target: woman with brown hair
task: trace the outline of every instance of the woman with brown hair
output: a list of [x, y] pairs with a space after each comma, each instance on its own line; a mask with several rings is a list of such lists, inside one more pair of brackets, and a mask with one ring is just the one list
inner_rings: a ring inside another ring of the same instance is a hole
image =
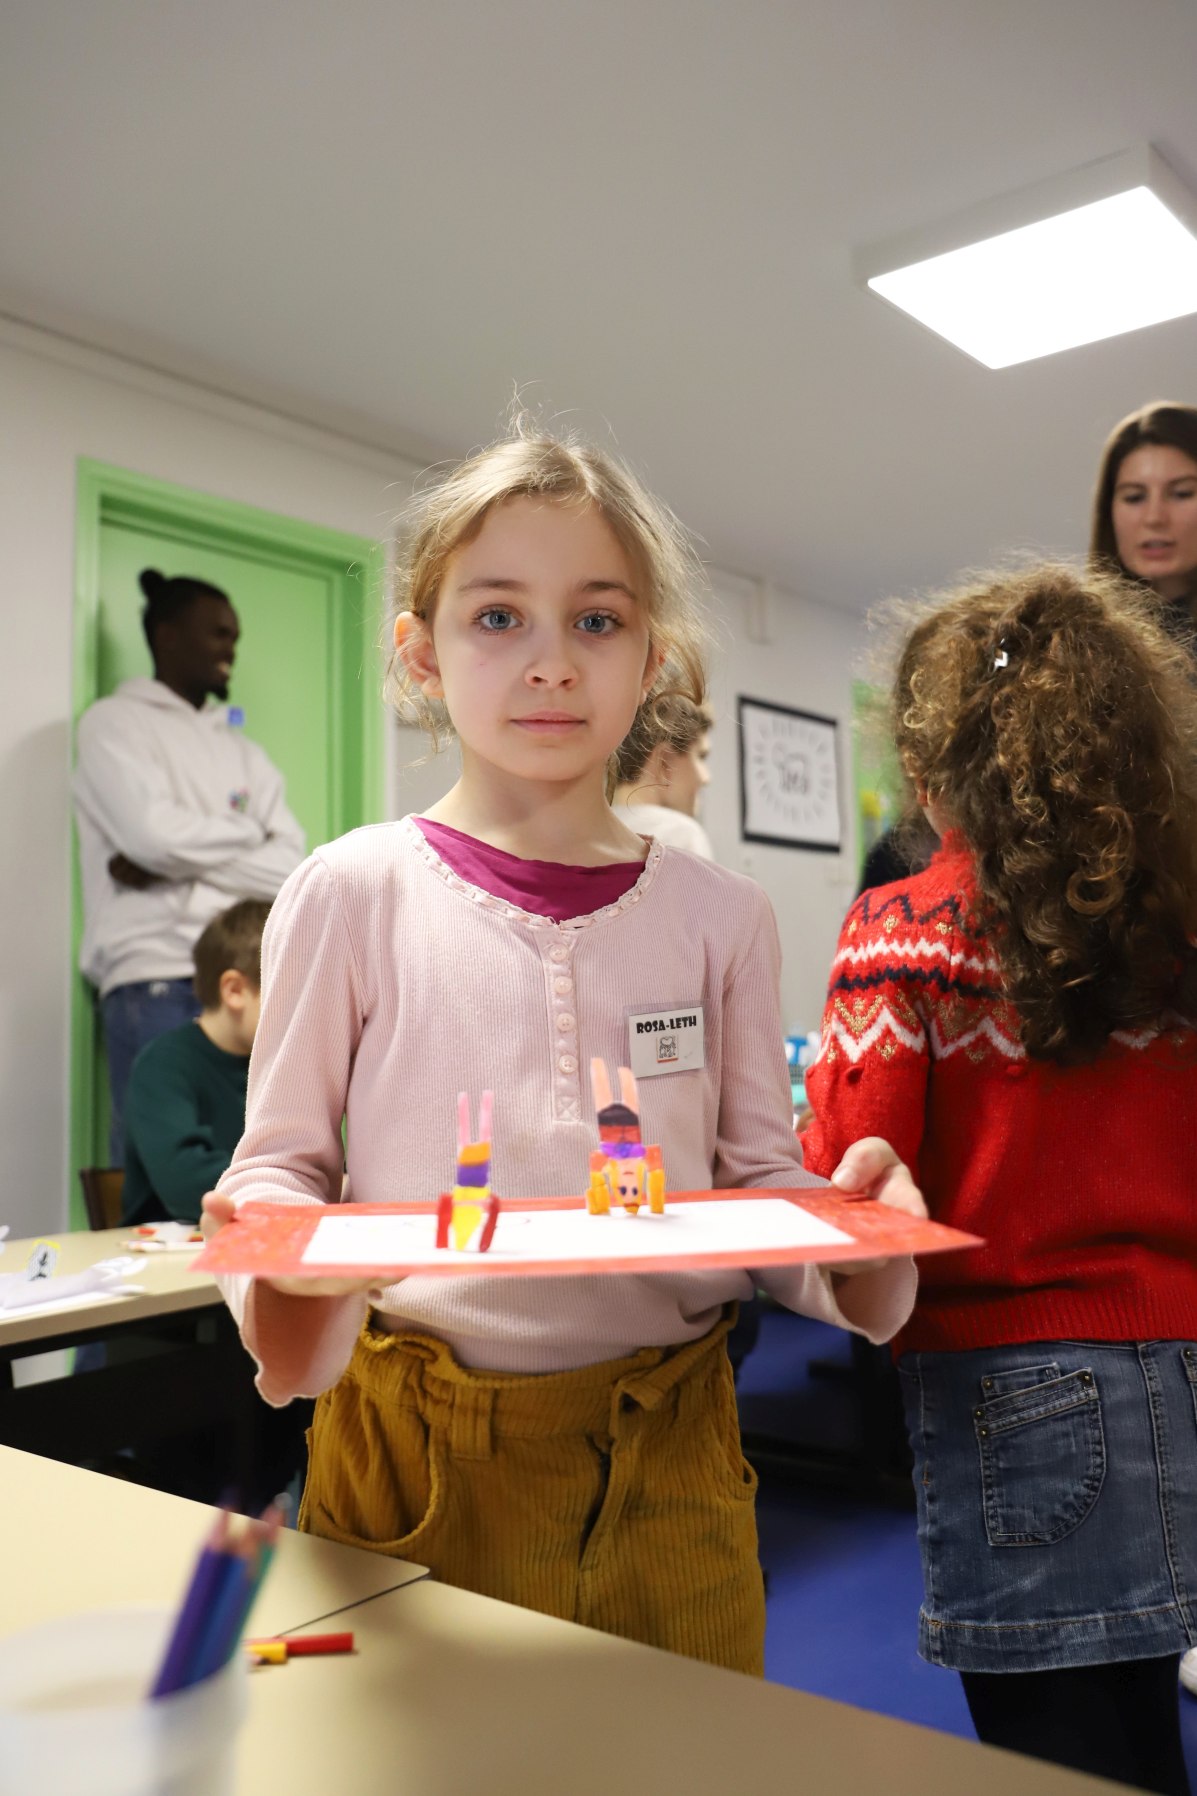
[[860, 897], [847, 917], [834, 963], [819, 1058], [805, 1084], [815, 1117], [802, 1138], [808, 1168], [823, 1173], [857, 1135], [883, 1134], [915, 1172], [933, 1217], [983, 1238], [978, 1249], [925, 1262], [916, 1311], [895, 1342], [913, 1451], [926, 1598], [919, 1618], [922, 1656], [959, 1672], [980, 1739], [1174, 1796], [1188, 1792], [1179, 1726], [1178, 1660], [1197, 1635], [1197, 1134], [1197, 694], [1186, 653], [1161, 627], [1155, 599], [1105, 575], [1048, 567], [969, 585], [943, 599], [908, 633], [894, 680], [892, 717], [901, 767], [942, 845], [925, 871]]
[[1156, 402], [1131, 414], [1117, 426], [1105, 444], [1094, 496], [1090, 548], [1093, 567], [1119, 573], [1149, 587], [1164, 602], [1163, 619], [1166, 626], [1192, 647], [1197, 646], [1197, 407]]

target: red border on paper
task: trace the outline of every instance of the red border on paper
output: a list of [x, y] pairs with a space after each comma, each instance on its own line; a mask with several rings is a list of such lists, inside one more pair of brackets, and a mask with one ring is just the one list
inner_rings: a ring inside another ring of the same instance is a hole
[[[388, 1283], [405, 1276], [569, 1276], [611, 1273], [651, 1273], [744, 1267], [745, 1254], [725, 1248], [630, 1257], [599, 1256], [557, 1261], [514, 1260], [490, 1252], [448, 1257], [443, 1266], [429, 1260], [350, 1263], [305, 1261], [303, 1255], [322, 1217], [347, 1211], [330, 1204], [275, 1204], [253, 1201], [238, 1209], [234, 1221], [218, 1231], [192, 1265], [194, 1271], [273, 1277], [334, 1277]], [[792, 1203], [851, 1236], [847, 1242], [764, 1249], [750, 1255], [752, 1268], [808, 1263], [841, 1264], [855, 1259], [938, 1253], [980, 1245], [982, 1239], [874, 1202], [837, 1196], [824, 1191], [767, 1188], [670, 1192], [666, 1205], [766, 1198]], [[585, 1198], [501, 1199], [501, 1212], [585, 1209]], [[349, 1205], [350, 1212], [364, 1216], [437, 1215], [436, 1203]], [[652, 1228], [661, 1222], [645, 1210], [636, 1220], [637, 1227]], [[596, 1235], [607, 1219], [596, 1215]]]

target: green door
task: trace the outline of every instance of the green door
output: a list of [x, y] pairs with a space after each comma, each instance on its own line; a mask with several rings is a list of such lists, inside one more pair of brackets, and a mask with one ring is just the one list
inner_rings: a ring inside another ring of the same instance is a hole
[[[383, 745], [377, 547], [369, 542], [165, 485], [95, 463], [80, 462], [75, 716], [126, 679], [153, 671], [140, 621], [144, 601], [137, 580], [143, 568], [196, 576], [227, 591], [242, 624], [228, 702], [242, 712], [245, 731], [264, 748], [285, 776], [288, 802], [306, 832], [308, 849], [382, 815]], [[91, 988], [78, 975], [72, 1062], [72, 1138], [74, 1166], [107, 1163], [108, 1095]], [[81, 929], [76, 872], [75, 959]]]

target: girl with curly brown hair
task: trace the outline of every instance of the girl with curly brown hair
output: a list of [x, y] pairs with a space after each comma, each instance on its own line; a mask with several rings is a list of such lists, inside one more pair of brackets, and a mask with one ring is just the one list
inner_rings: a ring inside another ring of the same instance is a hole
[[969, 585], [942, 599], [909, 632], [896, 670], [892, 719], [900, 758], [919, 805], [943, 839], [927, 870], [862, 895], [847, 916], [834, 963], [819, 1060], [806, 1079], [814, 1117], [802, 1140], [809, 1169], [823, 1172], [857, 1135], [884, 1135], [916, 1173], [932, 1216], [983, 1237], [980, 1248], [925, 1263], [916, 1312], [895, 1343], [913, 1449], [925, 1587], [919, 1651], [960, 1673], [979, 1738], [1159, 1792], [1186, 1792], [1176, 1664], [1197, 1637], [1197, 959], [1197, 694], [1184, 648], [1161, 627], [1154, 597], [1100, 575], [1047, 567]]

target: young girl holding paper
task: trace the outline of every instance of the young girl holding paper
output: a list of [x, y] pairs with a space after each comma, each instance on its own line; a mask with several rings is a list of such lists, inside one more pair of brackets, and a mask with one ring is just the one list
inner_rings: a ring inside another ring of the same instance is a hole
[[[428, 1201], [451, 1177], [456, 1092], [495, 1088], [493, 1188], [518, 1196], [582, 1194], [596, 1135], [588, 1072], [592, 1056], [639, 1071], [644, 1140], [661, 1143], [673, 1187], [810, 1185], [793, 1134], [779, 1015], [777, 934], [767, 899], [750, 881], [631, 833], [607, 804], [612, 757], [641, 707], [668, 691], [702, 702], [701, 640], [691, 596], [696, 572], [675, 521], [626, 471], [598, 452], [523, 432], [468, 460], [421, 498], [399, 562], [396, 673], [401, 702], [438, 728], [451, 718], [461, 749], [461, 778], [425, 816], [360, 830], [315, 852], [278, 895], [264, 944], [261, 1020], [251, 1069], [246, 1134], [209, 1210], [209, 1228], [248, 1198], [326, 1203], [340, 1194], [344, 1116], [350, 1192], [358, 1202]], [[318, 1395], [301, 1526], [328, 1537], [419, 1560], [451, 1583], [742, 1670], [761, 1671], [764, 1615], [754, 1519], [754, 1475], [742, 1460], [725, 1334], [755, 1275], [725, 1272], [557, 1278], [409, 1277], [382, 1290], [300, 1280], [227, 1281], [267, 1401]], [[914, 1268], [906, 1259], [842, 1272], [794, 1267], [759, 1278], [787, 1304], [883, 1340], [905, 1320], [914, 1298]], [[843, 1158], [836, 1184], [921, 1215], [919, 1194], [885, 1142], [860, 1142]], [[683, 1008], [703, 1021], [683, 1069], [649, 1077], [631, 1022]]]
[[1178, 1716], [1177, 1659], [1197, 1636], [1197, 1177], [1197, 697], [1185, 651], [1161, 627], [1157, 600], [1104, 577], [1049, 567], [967, 587], [938, 604], [908, 635], [894, 681], [892, 713], [900, 762], [943, 845], [925, 872], [863, 894], [847, 917], [834, 963], [820, 1055], [805, 1084], [816, 1117], [804, 1135], [808, 1166], [827, 1171], [861, 1131], [883, 1132], [917, 1171], [933, 1217], [986, 1238], [982, 1249], [924, 1263], [918, 1307], [896, 1342], [914, 1455], [925, 1588], [920, 1653], [958, 1671], [981, 1739], [1156, 1791], [1187, 1792]]

